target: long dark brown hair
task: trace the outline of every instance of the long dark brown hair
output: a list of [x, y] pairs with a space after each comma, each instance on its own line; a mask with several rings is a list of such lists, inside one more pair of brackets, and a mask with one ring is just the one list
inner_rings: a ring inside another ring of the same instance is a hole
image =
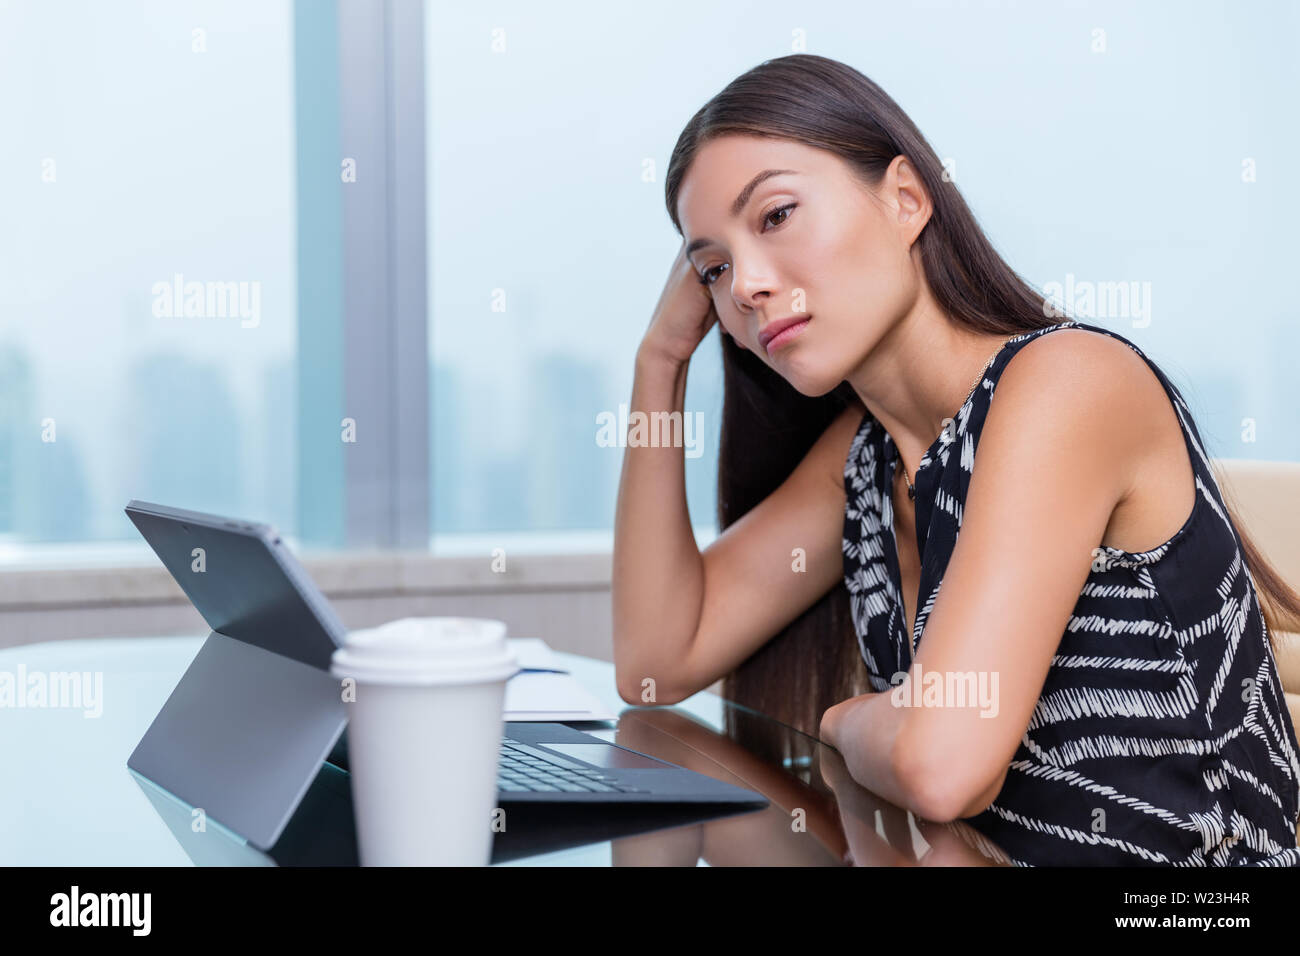
[[[676, 205], [682, 181], [700, 147], [717, 136], [739, 134], [779, 138], [830, 151], [842, 158], [865, 185], [877, 187], [891, 161], [900, 154], [908, 158], [932, 200], [933, 213], [917, 239], [923, 270], [933, 296], [953, 319], [974, 332], [1009, 336], [1059, 323], [1041, 295], [1007, 265], [987, 238], [930, 145], [902, 109], [872, 80], [844, 63], [816, 55], [796, 54], [765, 61], [732, 81], [689, 120], [672, 152], [666, 178], [666, 202], [673, 225], [682, 233]], [[719, 323], [724, 375], [724, 396], [719, 448], [717, 520], [721, 532], [763, 500], [784, 481], [833, 419], [848, 405], [866, 411], [847, 380], [823, 396], [805, 397], [758, 357], [723, 334]], [[723, 680], [723, 696], [815, 736], [826, 708], [869, 689], [849, 611], [848, 593], [842, 580]], [[1233, 513], [1246, 564], [1255, 581], [1269, 632], [1300, 621], [1300, 599], [1252, 543]]]

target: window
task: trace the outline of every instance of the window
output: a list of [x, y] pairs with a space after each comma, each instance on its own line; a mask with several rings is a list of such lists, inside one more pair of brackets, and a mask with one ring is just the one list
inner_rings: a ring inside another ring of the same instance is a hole
[[[806, 7], [792, 24], [787, 5], [668, 3], [628, 24], [597, 4], [351, 2], [118, 0], [114, 4], [17, 2], [0, 9], [0, 209], [0, 559], [37, 547], [142, 546], [121, 510], [130, 497], [266, 521], [310, 546], [478, 548], [508, 537], [550, 549], [609, 546], [624, 447], [600, 443], [602, 416], [618, 417], [630, 399], [635, 352], [679, 242], [663, 207], [663, 173], [681, 127], [700, 105], [745, 68], [800, 47], [859, 66], [911, 113], [1008, 262], [1039, 289], [1058, 290], [1070, 315], [1131, 337], [1182, 387], [1213, 457], [1300, 458], [1294, 359], [1300, 343], [1286, 282], [1296, 184], [1284, 171], [1300, 132], [1285, 121], [1300, 66], [1284, 46], [1300, 25], [1298, 8], [1278, 3], [1259, 22], [1230, 17], [1222, 1], [1178, 8], [1110, 8], [1097, 26], [1067, 9], [971, 4], [865, 9], [837, 2]], [[688, 506], [701, 544], [714, 533], [722, 361], [712, 332], [692, 360], [684, 410], [699, 425], [685, 459]]]
[[5, 228], [0, 229], [0, 524], [0, 549], [32, 544], [139, 540], [122, 509], [132, 497], [229, 514], [267, 516], [291, 532], [295, 527], [295, 388], [296, 316], [292, 5], [249, 0], [197, 6], [161, 0], [123, 0], [109, 4], [14, 3], [0, 8], [0, 117], [7, 146], [0, 153]]
[[[476, 532], [597, 532], [609, 544], [624, 447], [597, 444], [601, 415], [616, 419], [631, 397], [634, 356], [679, 243], [664, 208], [663, 172], [682, 118], [692, 107], [696, 80], [665, 64], [682, 37], [678, 29], [610, 41], [606, 9], [592, 3], [555, 7], [510, 3], [490, 6], [431, 4], [425, 8], [428, 149], [432, 524], [437, 538]], [[685, 402], [687, 417], [703, 426], [685, 453], [688, 502], [693, 522], [706, 527], [715, 521], [717, 438], [721, 407], [721, 358], [715, 331], [692, 359]]]

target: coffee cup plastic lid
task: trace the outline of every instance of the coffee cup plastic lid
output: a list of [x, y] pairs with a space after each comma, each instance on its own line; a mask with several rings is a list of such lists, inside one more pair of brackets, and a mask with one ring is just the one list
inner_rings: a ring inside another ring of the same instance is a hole
[[517, 659], [506, 642], [506, 624], [497, 620], [457, 617], [401, 618], [373, 628], [351, 632], [332, 656], [331, 674], [339, 678], [351, 677], [362, 682], [402, 684], [472, 683], [505, 680], [519, 671]]

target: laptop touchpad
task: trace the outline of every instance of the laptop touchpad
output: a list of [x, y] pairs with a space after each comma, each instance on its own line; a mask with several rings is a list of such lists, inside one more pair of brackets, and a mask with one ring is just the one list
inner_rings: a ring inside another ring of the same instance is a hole
[[616, 769], [651, 768], [660, 768], [672, 766], [661, 761], [638, 754], [615, 745], [604, 743], [581, 744], [548, 742], [537, 745], [598, 767]]

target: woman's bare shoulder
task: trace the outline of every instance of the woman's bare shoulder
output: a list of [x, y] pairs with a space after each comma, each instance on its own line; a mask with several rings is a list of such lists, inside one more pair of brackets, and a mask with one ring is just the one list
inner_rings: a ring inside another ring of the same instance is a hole
[[1181, 423], [1162, 382], [1143, 357], [1121, 339], [1086, 329], [1068, 328], [1045, 334], [1023, 346], [1004, 370], [994, 394], [1004, 402], [1041, 403], [1045, 395], [1088, 404], [1094, 411], [1093, 426], [1060, 436], [1088, 453], [1106, 457], [1125, 491], [1116, 507], [1105, 543], [1124, 548], [1136, 541], [1164, 540], [1163, 530], [1178, 527], [1189, 509], [1194, 486]]
[[1163, 407], [1169, 404], [1163, 384], [1141, 356], [1120, 339], [1087, 329], [1067, 328], [1042, 335], [1021, 347], [1004, 369], [995, 393], [1015, 393], [1019, 400], [1033, 402], [1040, 386], [1054, 383], [1053, 395], [1069, 394], [1094, 406], [1099, 415], [1106, 415], [1107, 432], [1121, 431], [1134, 439], [1134, 446], [1142, 443], [1136, 439], [1149, 438], [1152, 426], [1164, 421]]

